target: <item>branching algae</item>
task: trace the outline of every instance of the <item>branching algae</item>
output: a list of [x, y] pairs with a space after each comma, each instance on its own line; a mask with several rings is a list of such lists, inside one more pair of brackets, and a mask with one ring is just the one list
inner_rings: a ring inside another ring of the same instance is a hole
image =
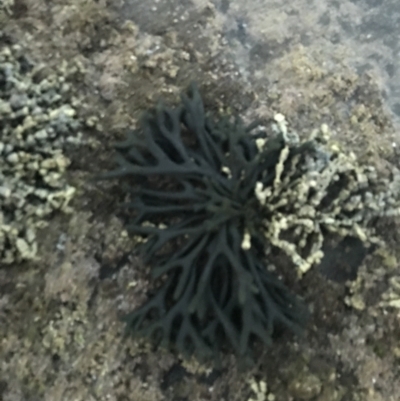
[[289, 133], [283, 115], [276, 116], [272, 134], [264, 132], [252, 133], [257, 124], [245, 128], [242, 120], [223, 117], [216, 121], [206, 115], [197, 87], [193, 84], [182, 98], [181, 106], [170, 108], [161, 103], [143, 115], [139, 129], [130, 132], [126, 140], [116, 145], [118, 167], [104, 178], [124, 178], [129, 184], [129, 200], [124, 206], [132, 212], [127, 231], [142, 238], [141, 248], [144, 261], [151, 266], [153, 278], [161, 282], [157, 291], [143, 306], [126, 316], [127, 327], [136, 335], [150, 338], [158, 345], [174, 348], [184, 354], [204, 357], [215, 356], [229, 344], [240, 357], [251, 357], [253, 340], [257, 338], [268, 345], [276, 328], [283, 327], [298, 332], [304, 324], [307, 313], [304, 305], [275, 275], [267, 270], [265, 262], [271, 249], [278, 248], [289, 256], [301, 275], [322, 258], [322, 244], [325, 233], [334, 232], [340, 236], [353, 235], [368, 243], [377, 241], [369, 225], [372, 218], [382, 214], [397, 214], [393, 193], [398, 190], [398, 179], [382, 193], [378, 187], [376, 174], [373, 168], [358, 166], [353, 155], [346, 156], [337, 146], [328, 145], [327, 127], [317, 130], [303, 142], [295, 134]]

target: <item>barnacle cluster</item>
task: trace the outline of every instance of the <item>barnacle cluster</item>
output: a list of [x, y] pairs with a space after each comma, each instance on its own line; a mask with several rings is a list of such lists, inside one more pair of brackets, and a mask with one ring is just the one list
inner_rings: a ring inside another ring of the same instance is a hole
[[271, 250], [279, 249], [290, 257], [301, 274], [322, 258], [322, 244], [326, 234], [333, 232], [341, 236], [354, 235], [366, 242], [377, 241], [370, 226], [373, 216], [399, 212], [395, 197], [399, 181], [380, 187], [375, 169], [359, 166], [354, 156], [345, 154], [335, 145], [330, 144], [328, 127], [323, 126], [305, 140], [290, 132], [284, 117], [278, 114], [270, 129], [254, 133], [257, 124], [246, 127], [239, 118], [220, 117], [217, 121], [205, 114], [202, 100], [196, 86], [192, 85], [182, 97], [182, 104], [172, 109], [161, 103], [143, 115], [139, 129], [131, 131], [125, 141], [116, 145], [118, 167], [102, 178], [124, 178], [129, 198], [124, 206], [129, 213], [128, 231], [141, 238], [143, 260], [151, 265], [153, 278], [159, 282], [157, 290], [144, 305], [126, 316], [127, 327], [136, 335], [148, 337], [158, 344], [174, 348], [183, 353], [205, 357], [215, 355], [229, 343], [240, 357], [252, 356], [252, 344], [255, 337], [268, 344], [278, 326], [298, 331], [304, 323], [307, 314], [304, 306], [266, 266]]
[[42, 66], [35, 66], [25, 55], [24, 49], [18, 45], [4, 47], [0, 49], [0, 264], [9, 264], [23, 260], [34, 259], [37, 255], [36, 229], [46, 224], [46, 217], [56, 210], [68, 211], [68, 204], [76, 189], [67, 184], [63, 174], [70, 162], [63, 152], [66, 142], [75, 142], [79, 139], [75, 134], [79, 124], [75, 116], [76, 112], [70, 103], [70, 87], [61, 71], [49, 72]]

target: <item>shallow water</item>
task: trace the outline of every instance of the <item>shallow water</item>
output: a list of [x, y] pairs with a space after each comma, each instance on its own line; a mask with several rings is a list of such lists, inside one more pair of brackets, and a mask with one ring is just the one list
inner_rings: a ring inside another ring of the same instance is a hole
[[[307, 50], [316, 51], [329, 63], [333, 54], [341, 53], [343, 62], [355, 68], [359, 73], [371, 72], [378, 81], [384, 98], [397, 126], [400, 127], [400, 68], [399, 64], [400, 46], [400, 3], [396, 0], [366, 0], [322, 1], [295, 0], [284, 2], [277, 0], [212, 0], [213, 8], [227, 44], [234, 55], [234, 59], [242, 74], [250, 79], [260, 68], [273, 59], [279, 57], [292, 46], [302, 44]], [[122, 10], [123, 18], [131, 19], [143, 29], [156, 34], [160, 34], [172, 25], [181, 25], [183, 29], [188, 28], [188, 35], [196, 33], [190, 31], [191, 25], [187, 17], [192, 9], [204, 7], [208, 2], [201, 0], [195, 0], [191, 2], [154, 0], [150, 2], [143, 2], [136, 0], [127, 0]]]

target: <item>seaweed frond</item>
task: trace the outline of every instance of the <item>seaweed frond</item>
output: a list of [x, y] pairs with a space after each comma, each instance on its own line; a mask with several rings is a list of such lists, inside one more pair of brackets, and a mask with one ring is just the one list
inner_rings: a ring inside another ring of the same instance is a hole
[[[214, 122], [205, 115], [202, 99], [196, 87], [192, 85], [187, 93], [182, 96], [182, 104], [175, 108], [168, 108], [161, 103], [143, 116], [139, 129], [131, 132], [125, 141], [116, 145], [119, 166], [115, 171], [105, 174], [104, 178], [123, 177], [134, 178], [135, 185], [129, 186], [130, 200], [125, 206], [132, 211], [132, 218], [127, 228], [132, 234], [143, 236], [142, 253], [145, 262], [151, 265], [153, 278], [164, 277], [163, 282], [153, 297], [143, 306], [126, 317], [128, 328], [138, 335], [149, 337], [164, 346], [172, 346], [184, 354], [213, 356], [229, 342], [237, 353], [242, 356], [251, 354], [251, 344], [255, 337], [269, 344], [276, 325], [285, 326], [297, 331], [304, 323], [305, 307], [272, 273], [268, 272], [263, 262], [264, 246], [264, 231], [260, 215], [262, 207], [254, 192], [257, 181], [269, 186], [274, 181], [275, 167], [284, 144], [283, 138], [274, 138], [264, 152], [260, 152], [255, 141], [240, 119], [232, 120], [226, 117]], [[251, 239], [249, 244], [245, 244], [244, 233]]]
[[307, 309], [266, 266], [269, 251], [274, 247], [288, 254], [301, 275], [322, 258], [322, 245], [325, 233], [357, 236], [365, 242], [377, 241], [368, 225], [373, 217], [384, 213], [382, 204], [391, 206], [391, 213], [399, 213], [394, 207], [393, 194], [398, 188], [398, 179], [390, 191], [375, 190], [376, 173], [372, 168], [360, 167], [352, 155], [346, 155], [327, 141], [327, 127], [323, 126], [304, 141], [288, 131], [284, 116], [276, 115], [271, 136], [264, 131], [253, 134], [256, 124], [246, 127], [240, 118], [221, 117], [215, 120], [207, 116], [197, 87], [193, 84], [181, 98], [181, 104], [174, 108], [159, 104], [143, 116], [138, 129], [131, 131], [125, 141], [116, 145], [118, 167], [102, 178], [124, 178], [129, 194], [125, 207], [131, 213], [127, 231], [142, 238], [141, 250], [144, 261], [151, 266], [153, 278], [161, 283], [154, 294], [143, 306], [126, 316], [127, 328], [134, 334], [152, 339], [156, 344], [175, 349], [186, 355], [194, 354], [201, 358], [216, 356], [229, 344], [240, 357], [253, 357], [253, 340], [258, 339], [269, 345], [276, 329], [283, 327], [298, 333], [306, 322]]

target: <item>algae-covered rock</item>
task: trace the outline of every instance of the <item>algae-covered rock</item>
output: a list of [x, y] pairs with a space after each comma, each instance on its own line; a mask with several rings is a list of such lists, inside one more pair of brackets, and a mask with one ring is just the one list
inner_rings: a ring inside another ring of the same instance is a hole
[[69, 209], [68, 205], [76, 190], [67, 184], [64, 174], [70, 162], [64, 153], [65, 144], [79, 140], [76, 134], [79, 126], [75, 108], [71, 104], [70, 85], [67, 81], [68, 72], [66, 66], [62, 66], [56, 71], [50, 71], [42, 65], [36, 65], [31, 61], [22, 47], [16, 45], [0, 47], [0, 264], [7, 264], [37, 258], [38, 248], [35, 231], [46, 224], [46, 218], [57, 210], [68, 213]]
[[382, 242], [374, 233], [372, 222], [378, 217], [399, 215], [400, 174], [394, 170], [391, 179], [381, 179], [374, 167], [361, 165], [353, 153], [347, 153], [331, 140], [329, 128], [324, 124], [303, 139], [289, 129], [285, 117], [278, 113], [268, 130], [256, 130], [258, 123], [246, 127], [240, 118], [223, 116], [213, 118], [206, 114], [198, 88], [193, 84], [183, 96], [181, 106], [170, 108], [161, 103], [144, 115], [138, 128], [130, 132], [126, 141], [116, 145], [118, 168], [103, 177], [124, 179], [128, 193], [126, 207], [129, 223], [127, 228], [133, 235], [142, 237], [141, 245], [143, 260], [152, 266], [153, 278], [164, 278], [158, 289], [146, 304], [126, 317], [128, 328], [136, 335], [148, 337], [158, 344], [175, 348], [185, 354], [195, 354], [201, 357], [215, 355], [229, 343], [240, 357], [251, 357], [253, 340], [257, 338], [268, 344], [277, 328], [285, 327], [297, 331], [304, 325], [306, 313], [302, 304], [266, 266], [273, 250], [289, 256], [300, 277], [323, 258], [323, 242], [328, 235], [356, 237], [367, 245]]

